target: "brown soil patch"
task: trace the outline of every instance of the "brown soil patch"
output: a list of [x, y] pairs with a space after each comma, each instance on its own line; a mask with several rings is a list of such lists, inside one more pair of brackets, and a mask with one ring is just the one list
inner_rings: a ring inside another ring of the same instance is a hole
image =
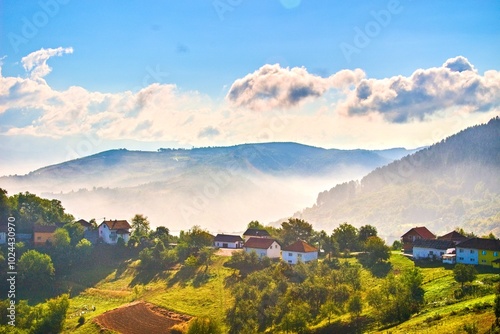
[[170, 328], [177, 324], [189, 321], [191, 317], [186, 315], [182, 315], [165, 309], [150, 303], [142, 302], [134, 302], [106, 312], [95, 318], [94, 322], [99, 325], [102, 329], [107, 329], [116, 331], [123, 334], [141, 334], [148, 333], [152, 334], [161, 333], [170, 333]]

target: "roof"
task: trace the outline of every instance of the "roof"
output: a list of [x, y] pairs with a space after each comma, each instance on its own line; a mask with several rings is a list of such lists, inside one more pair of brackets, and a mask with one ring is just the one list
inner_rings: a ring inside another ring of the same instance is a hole
[[498, 259], [496, 259], [491, 262], [493, 263], [500, 263], [500, 258]]
[[428, 239], [418, 239], [413, 242], [413, 247], [438, 249], [442, 250], [446, 250], [455, 246], [454, 242], [450, 240]]
[[283, 248], [282, 250], [285, 251], [299, 252], [302, 253], [316, 252], [319, 250], [302, 240], [297, 240], [297, 241], [290, 245]]
[[270, 235], [267, 230], [259, 229], [250, 228], [246, 230], [243, 235], [246, 236], [267, 237], [270, 237]]
[[58, 227], [54, 225], [34, 225], [33, 230], [36, 233], [54, 233], [55, 231]]
[[221, 234], [217, 234], [214, 239], [215, 242], [240, 242], [244, 240], [239, 236], [237, 235], [229, 235]]
[[99, 226], [106, 224], [109, 229], [112, 230], [116, 230], [123, 229], [127, 230], [131, 228], [130, 224], [125, 220], [110, 220], [106, 221], [105, 219]]
[[443, 240], [462, 241], [466, 240], [468, 238], [456, 231], [452, 231], [452, 232], [446, 234], [442, 236], [438, 237], [438, 239]]
[[268, 249], [275, 241], [277, 244], [277, 241], [273, 239], [269, 238], [256, 238], [252, 237], [247, 240], [243, 246], [243, 247], [247, 248], [266, 249]]
[[403, 237], [412, 232], [416, 233], [422, 237], [424, 239], [435, 239], [436, 237], [433, 233], [428, 230], [425, 226], [421, 226], [423, 227], [416, 227], [411, 229], [402, 236]]
[[481, 238], [470, 238], [456, 245], [456, 247], [474, 249], [500, 251], [500, 240], [495, 239]]
[[87, 221], [83, 219], [81, 219], [75, 222], [83, 226], [84, 227], [90, 227], [93, 225]]

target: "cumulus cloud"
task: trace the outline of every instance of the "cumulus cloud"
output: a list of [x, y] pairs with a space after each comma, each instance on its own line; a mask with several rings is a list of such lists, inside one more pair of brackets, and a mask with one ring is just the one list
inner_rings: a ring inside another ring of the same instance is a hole
[[44, 82], [43, 77], [50, 73], [52, 69], [47, 63], [48, 59], [54, 56], [60, 56], [64, 54], [69, 54], [73, 53], [73, 48], [69, 47], [67, 48], [59, 47], [57, 48], [51, 48], [45, 49], [43, 48], [37, 51], [33, 52], [26, 56], [22, 58], [22, 63], [24, 68], [29, 74], [31, 79], [34, 80]]
[[343, 70], [327, 78], [311, 74], [303, 67], [283, 68], [278, 64], [271, 65], [267, 64], [256, 71], [236, 80], [232, 85], [226, 97], [229, 102], [235, 106], [248, 108], [252, 110], [268, 110], [276, 108], [285, 109], [295, 106], [309, 98], [313, 98], [321, 96], [330, 88], [344, 88], [357, 83], [360, 79], [364, 77], [364, 72], [358, 69], [353, 71], [349, 70]]
[[417, 70], [409, 77], [399, 76], [383, 79], [362, 79], [347, 96], [341, 107], [347, 115], [356, 115], [374, 113], [381, 113], [386, 121], [401, 123], [413, 120], [422, 120], [427, 116], [450, 109], [457, 108], [470, 112], [489, 111], [500, 106], [500, 72], [493, 70], [487, 71], [481, 76], [472, 64], [463, 55], [447, 60], [441, 67]]

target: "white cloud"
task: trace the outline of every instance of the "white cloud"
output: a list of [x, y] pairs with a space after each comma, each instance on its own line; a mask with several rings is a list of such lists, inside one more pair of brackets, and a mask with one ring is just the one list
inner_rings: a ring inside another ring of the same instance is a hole
[[67, 48], [59, 47], [55, 49], [51, 48], [45, 49], [43, 48], [37, 51], [33, 52], [26, 56], [22, 58], [22, 63], [24, 68], [29, 74], [31, 79], [36, 81], [45, 82], [43, 77], [50, 73], [52, 69], [47, 63], [48, 59], [54, 56], [60, 56], [64, 54], [69, 54], [73, 53], [73, 48], [69, 47]]
[[278, 64], [272, 65], [265, 65], [256, 71], [234, 82], [229, 91], [226, 98], [233, 105], [239, 107], [244, 107], [258, 111], [276, 109], [274, 108], [285, 109], [296, 106], [307, 99], [321, 97], [329, 88], [344, 88], [357, 83], [360, 79], [364, 77], [364, 72], [358, 69], [353, 71], [349, 70], [343, 70], [327, 78], [311, 74], [303, 67], [283, 68]]
[[[283, 68], [278, 65], [266, 65], [254, 72], [234, 82], [225, 100], [220, 102], [196, 91], [183, 91], [173, 84], [152, 84], [136, 92], [103, 93], [89, 91], [76, 85], [62, 91], [54, 89], [42, 79], [47, 60], [52, 56], [65, 54], [70, 50], [59, 48], [51, 51], [39, 50], [22, 59], [30, 77], [0, 77], [0, 134], [12, 136], [63, 138], [91, 135], [97, 141], [128, 140], [176, 143], [180, 146], [201, 146], [230, 145], [248, 142], [277, 141], [293, 141], [325, 147], [353, 148], [358, 147], [386, 147], [395, 145], [418, 146], [431, 144], [464, 127], [486, 121], [499, 109], [500, 76], [498, 71], [488, 71], [481, 75], [463, 56], [447, 60], [442, 67], [416, 70], [410, 77], [399, 76], [383, 79], [368, 79], [362, 70], [342, 70], [328, 77], [313, 76], [304, 68]], [[439, 133], [433, 132], [436, 127], [443, 131]], [[14, 122], [17, 112], [19, 121]], [[251, 110], [267, 112], [247, 112]]]
[[460, 56], [447, 60], [441, 67], [426, 69], [418, 69], [409, 77], [399, 76], [383, 79], [364, 79], [359, 82], [354, 90], [350, 92], [342, 106], [342, 110], [349, 115], [359, 115], [373, 113], [379, 113], [383, 115], [384, 119], [391, 122], [402, 123], [414, 120], [423, 120], [431, 115], [447, 110], [454, 110], [458, 108], [471, 112], [491, 111], [500, 107], [500, 72], [493, 70], [487, 71], [481, 76], [474, 67], [465, 57]]

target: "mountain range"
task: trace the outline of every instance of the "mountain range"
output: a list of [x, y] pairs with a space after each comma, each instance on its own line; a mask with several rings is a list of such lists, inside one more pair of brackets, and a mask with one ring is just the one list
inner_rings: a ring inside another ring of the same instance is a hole
[[329, 190], [321, 192], [313, 206], [296, 213], [295, 216], [306, 220], [319, 228], [331, 229], [331, 226], [345, 221], [357, 226], [370, 224], [381, 230], [387, 239], [396, 239], [411, 227], [425, 225], [436, 234], [444, 234], [458, 227], [482, 235], [492, 232], [500, 237], [500, 118], [497, 117], [484, 124], [468, 128], [433, 145], [374, 170], [358, 181], [352, 181], [339, 184]]
[[165, 225], [173, 230], [186, 229], [196, 224], [214, 231], [242, 230], [250, 220], [271, 221], [304, 207], [313, 201], [318, 192], [336, 183], [359, 178], [375, 168], [417, 151], [400, 148], [384, 150], [349, 150], [327, 149], [288, 142], [276, 143], [246, 144], [227, 147], [215, 147], [184, 149], [160, 149], [155, 152], [146, 151], [112, 150], [42, 168], [21, 176], [8, 176], [0, 178], [0, 187], [7, 189], [10, 194], [27, 191], [46, 197], [59, 199], [69, 212], [80, 218], [105, 218], [127, 219], [139, 212], [149, 217], [152, 225]]

